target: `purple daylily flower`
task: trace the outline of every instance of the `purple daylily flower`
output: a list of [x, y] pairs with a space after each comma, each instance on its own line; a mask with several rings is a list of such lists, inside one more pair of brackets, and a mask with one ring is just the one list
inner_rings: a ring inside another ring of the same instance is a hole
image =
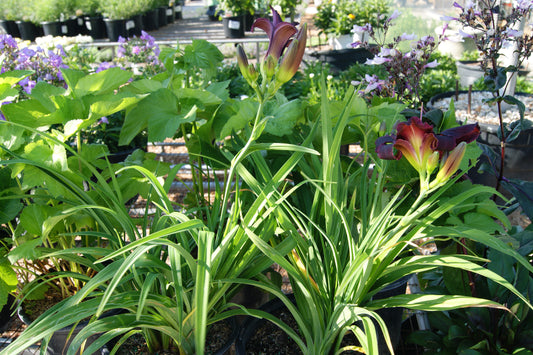
[[291, 37], [295, 35], [298, 31], [294, 25], [290, 23], [282, 21], [280, 16], [275, 9], [271, 7], [273, 20], [272, 22], [265, 18], [258, 18], [253, 24], [251, 30], [253, 32], [255, 28], [259, 28], [265, 31], [269, 38], [269, 45], [266, 53], [265, 58], [271, 55], [277, 60], [281, 57], [283, 50], [287, 47], [291, 40]]

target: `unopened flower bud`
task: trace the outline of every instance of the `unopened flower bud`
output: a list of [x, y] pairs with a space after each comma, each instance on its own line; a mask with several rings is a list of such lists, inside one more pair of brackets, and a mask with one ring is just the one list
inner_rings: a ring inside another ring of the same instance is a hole
[[238, 45], [237, 50], [237, 58], [239, 67], [242, 74], [246, 81], [251, 85], [257, 81], [258, 77], [258, 73], [252, 65], [249, 65], [248, 59], [241, 45]]
[[284, 83], [290, 80], [295, 74], [297, 72], [302, 60], [305, 51], [307, 35], [307, 24], [304, 24], [300, 29], [297, 34], [296, 38], [292, 41], [282, 58], [278, 72], [276, 76], [276, 80], [280, 83]]
[[453, 175], [458, 169], [464, 156], [466, 148], [466, 143], [461, 141], [454, 149], [448, 153], [447, 157], [442, 159], [440, 168], [435, 179], [431, 184], [430, 187], [437, 186], [445, 182], [453, 176]]
[[273, 56], [269, 55], [265, 58], [265, 59], [262, 64], [262, 71], [264, 78], [269, 82], [274, 75], [276, 70], [277, 63], [276, 60]]

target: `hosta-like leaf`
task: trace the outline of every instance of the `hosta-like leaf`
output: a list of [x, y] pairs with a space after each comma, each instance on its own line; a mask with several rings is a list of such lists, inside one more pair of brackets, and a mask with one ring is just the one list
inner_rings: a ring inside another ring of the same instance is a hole
[[91, 74], [79, 78], [73, 91], [77, 97], [81, 97], [87, 95], [87, 94], [98, 95], [112, 94], [114, 90], [118, 89], [122, 85], [128, 82], [134, 74], [130, 71], [123, 70], [117, 67], [114, 67], [97, 73]]
[[279, 107], [272, 113], [273, 117], [267, 119], [267, 123], [265, 128], [265, 132], [266, 132], [279, 137], [286, 135], [289, 135], [293, 133], [293, 129], [299, 119], [301, 119], [303, 115], [302, 104], [302, 100], [293, 100], [284, 104]]

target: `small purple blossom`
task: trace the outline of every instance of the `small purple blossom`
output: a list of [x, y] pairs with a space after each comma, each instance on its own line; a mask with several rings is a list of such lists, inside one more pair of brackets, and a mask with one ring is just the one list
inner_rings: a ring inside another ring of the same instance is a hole
[[417, 39], [417, 35], [413, 33], [412, 34], [408, 34], [404, 33], [400, 36], [399, 40], [402, 41], [411, 41]]
[[428, 63], [423, 67], [428, 68], [435, 68], [440, 64], [436, 61], [438, 60], [434, 60], [434, 61]]
[[390, 22], [395, 19], [398, 18], [401, 14], [396, 8], [394, 11], [389, 17], [387, 21]]
[[141, 48], [138, 46], [133, 46], [132, 49], [132, 54], [137, 55], [139, 55], [141, 52]]
[[511, 38], [516, 37], [520, 37], [524, 35], [523, 31], [516, 30], [511, 28], [508, 28], [503, 31], [504, 36], [505, 35]]
[[372, 27], [370, 23], [368, 23], [363, 26], [355, 25], [353, 25], [352, 33], [365, 32], [370, 32], [372, 29]]
[[99, 124], [108, 124], [109, 122], [108, 117], [104, 116], [102, 117], [101, 117], [98, 123]]
[[375, 56], [375, 57], [371, 59], [366, 59], [368, 60], [364, 63], [367, 65], [380, 65], [391, 61], [391, 59], [378, 56]]
[[456, 21], [458, 19], [455, 17], [445, 15], [440, 17], [440, 20], [446, 22], [452, 21]]
[[474, 38], [474, 35], [472, 34], [467, 33], [461, 29], [460, 30], [459, 28], [458, 33], [462, 38]]
[[117, 65], [112, 62], [104, 62], [100, 63], [98, 67], [97, 67], [95, 71], [96, 73], [101, 72], [108, 69], [115, 67], [117, 67]]

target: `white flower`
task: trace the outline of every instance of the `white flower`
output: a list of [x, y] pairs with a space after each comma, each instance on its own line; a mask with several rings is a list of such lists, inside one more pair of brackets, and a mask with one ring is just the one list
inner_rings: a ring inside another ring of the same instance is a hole
[[390, 59], [381, 57], [379, 56], [377, 56], [372, 59], [367, 59], [367, 62], [366, 60], [365, 64], [370, 65], [379, 65], [384, 63], [390, 61]]

